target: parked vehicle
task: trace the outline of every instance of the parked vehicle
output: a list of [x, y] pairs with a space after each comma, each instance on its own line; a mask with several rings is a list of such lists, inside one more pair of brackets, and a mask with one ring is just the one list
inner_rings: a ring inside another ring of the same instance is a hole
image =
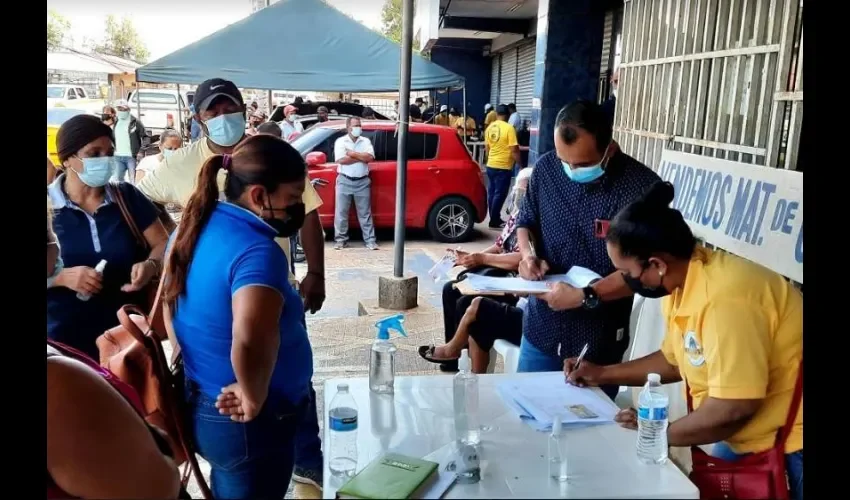
[[[408, 228], [427, 228], [433, 239], [441, 242], [454, 243], [467, 241], [471, 238], [475, 223], [483, 221], [487, 213], [485, 188], [480, 167], [474, 162], [457, 134], [451, 128], [427, 124], [410, 124], [408, 155], [407, 200], [404, 226]], [[395, 223], [397, 144], [395, 123], [387, 121], [362, 121], [363, 136], [372, 140], [376, 160], [370, 163], [373, 220], [377, 228], [393, 228]], [[292, 144], [305, 158], [311, 179], [324, 179], [328, 184], [318, 191], [324, 201], [318, 213], [323, 227], [332, 231], [335, 205], [335, 188], [338, 164], [334, 162], [334, 142], [346, 133], [345, 122], [333, 120], [313, 127], [294, 140]], [[350, 215], [350, 226], [360, 226], [353, 209]]]
[[85, 89], [81, 86], [64, 84], [47, 84], [47, 107], [72, 107], [76, 109], [82, 109], [88, 112], [95, 113], [100, 113], [105, 102], [100, 99], [96, 99], [89, 95]]
[[[339, 119], [341, 115], [343, 120], [347, 116], [352, 116], [361, 117], [365, 106], [358, 104], [348, 102], [332, 101], [321, 101], [315, 102], [305, 103], [298, 105], [298, 115], [302, 117], [313, 116], [316, 114], [318, 107], [323, 106], [327, 107], [329, 111], [333, 110], [337, 111], [338, 115], [331, 115], [331, 119]], [[281, 122], [284, 118], [283, 111], [283, 107], [279, 106], [274, 109], [269, 118], [270, 121]], [[375, 117], [379, 120], [388, 120], [389, 118], [376, 112]], [[305, 129], [311, 124], [300, 120]]]
[[59, 129], [64, 122], [74, 116], [82, 114], [90, 114], [85, 110], [63, 107], [47, 107], [47, 153], [54, 165], [61, 165], [57, 154], [56, 137]]
[[[175, 89], [141, 89], [130, 94], [128, 102], [132, 113], [138, 116], [145, 128], [155, 138], [167, 128], [178, 129], [185, 137], [184, 127], [180, 112], [182, 109], [184, 117], [188, 108], [182, 95]], [[140, 96], [141, 102], [137, 102]]]

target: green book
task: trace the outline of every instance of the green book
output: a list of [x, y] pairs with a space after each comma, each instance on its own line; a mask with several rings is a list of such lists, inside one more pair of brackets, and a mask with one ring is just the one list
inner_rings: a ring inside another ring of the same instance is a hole
[[349, 480], [337, 493], [337, 497], [343, 499], [398, 499], [419, 498], [418, 494], [427, 491], [434, 479], [439, 477], [437, 471], [439, 464], [424, 460], [393, 453], [388, 453], [373, 461], [365, 468]]

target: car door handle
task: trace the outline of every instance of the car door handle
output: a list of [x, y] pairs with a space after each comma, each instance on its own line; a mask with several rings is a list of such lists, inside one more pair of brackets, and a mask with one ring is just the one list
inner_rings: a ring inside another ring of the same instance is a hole
[[429, 166], [428, 169], [430, 171], [436, 173], [434, 174], [439, 174], [441, 169], [436, 166]]

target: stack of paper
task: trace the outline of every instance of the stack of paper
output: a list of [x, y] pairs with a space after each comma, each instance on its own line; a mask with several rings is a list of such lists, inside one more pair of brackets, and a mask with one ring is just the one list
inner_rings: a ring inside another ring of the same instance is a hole
[[497, 389], [505, 404], [517, 413], [520, 418], [533, 428], [540, 431], [550, 431], [555, 416], [560, 416], [564, 427], [579, 427], [612, 423], [618, 410], [610, 400], [589, 388], [581, 388], [565, 383], [564, 374], [549, 372], [538, 375], [520, 378], [500, 384]]
[[478, 292], [485, 293], [501, 292], [508, 293], [527, 293], [532, 294], [549, 292], [549, 283], [564, 282], [578, 288], [583, 288], [589, 285], [594, 279], [601, 279], [601, 276], [591, 270], [578, 266], [573, 266], [567, 274], [550, 275], [539, 281], [531, 281], [520, 278], [490, 277], [473, 274], [466, 274], [466, 281], [468, 286]]

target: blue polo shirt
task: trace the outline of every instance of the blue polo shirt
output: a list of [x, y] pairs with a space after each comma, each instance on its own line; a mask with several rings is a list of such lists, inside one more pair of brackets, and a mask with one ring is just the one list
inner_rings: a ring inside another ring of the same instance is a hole
[[[118, 324], [117, 312], [124, 304], [140, 304], [147, 300], [143, 293], [124, 293], [120, 287], [130, 282], [131, 266], [148, 258], [149, 252], [136, 239], [122, 216], [120, 208], [110, 197], [107, 189], [103, 204], [92, 214], [88, 214], [66, 197], [64, 188], [65, 174], [61, 174], [47, 188], [54, 214], [53, 228], [58, 240], [65, 269], [81, 266], [95, 267], [102, 258], [108, 262], [103, 274], [103, 290], [86, 301], [79, 300], [73, 290], [62, 287], [47, 288], [47, 332], [48, 338], [64, 343], [82, 351], [95, 359], [99, 359], [95, 342], [97, 337]], [[153, 204], [131, 184], [121, 182], [117, 185], [138, 228], [144, 230], [157, 220], [157, 211]]]
[[296, 404], [307, 396], [313, 371], [312, 352], [303, 320], [304, 315], [302, 299], [289, 282], [287, 260], [280, 246], [274, 241], [276, 231], [254, 214], [229, 202], [219, 202], [198, 238], [186, 282], [185, 293], [179, 297], [173, 319], [173, 326], [182, 351], [187, 377], [199, 385], [200, 391], [211, 398], [217, 397], [222, 388], [236, 381], [231, 359], [233, 336], [232, 296], [241, 288], [247, 286], [264, 286], [275, 290], [283, 296], [284, 304], [279, 324], [281, 342], [270, 385], [269, 398], [282, 398]]
[[[565, 272], [575, 265], [591, 269], [603, 277], [616, 271], [608, 255], [604, 238], [598, 237], [594, 229], [596, 220], [610, 221], [623, 208], [636, 199], [650, 186], [661, 179], [653, 171], [633, 158], [621, 152], [615, 153], [608, 162], [605, 174], [595, 182], [582, 184], [570, 180], [563, 170], [562, 163], [553, 151], [542, 156], [535, 165], [518, 219], [518, 227], [528, 228], [537, 238], [536, 253], [553, 267], [552, 273]], [[545, 302], [532, 296], [529, 301], [523, 324], [523, 336], [544, 354], [564, 358], [577, 356], [588, 343], [587, 359], [598, 364], [619, 363], [629, 343], [629, 320], [631, 312], [632, 298], [602, 303], [592, 311], [582, 308], [558, 312], [551, 310]]]

